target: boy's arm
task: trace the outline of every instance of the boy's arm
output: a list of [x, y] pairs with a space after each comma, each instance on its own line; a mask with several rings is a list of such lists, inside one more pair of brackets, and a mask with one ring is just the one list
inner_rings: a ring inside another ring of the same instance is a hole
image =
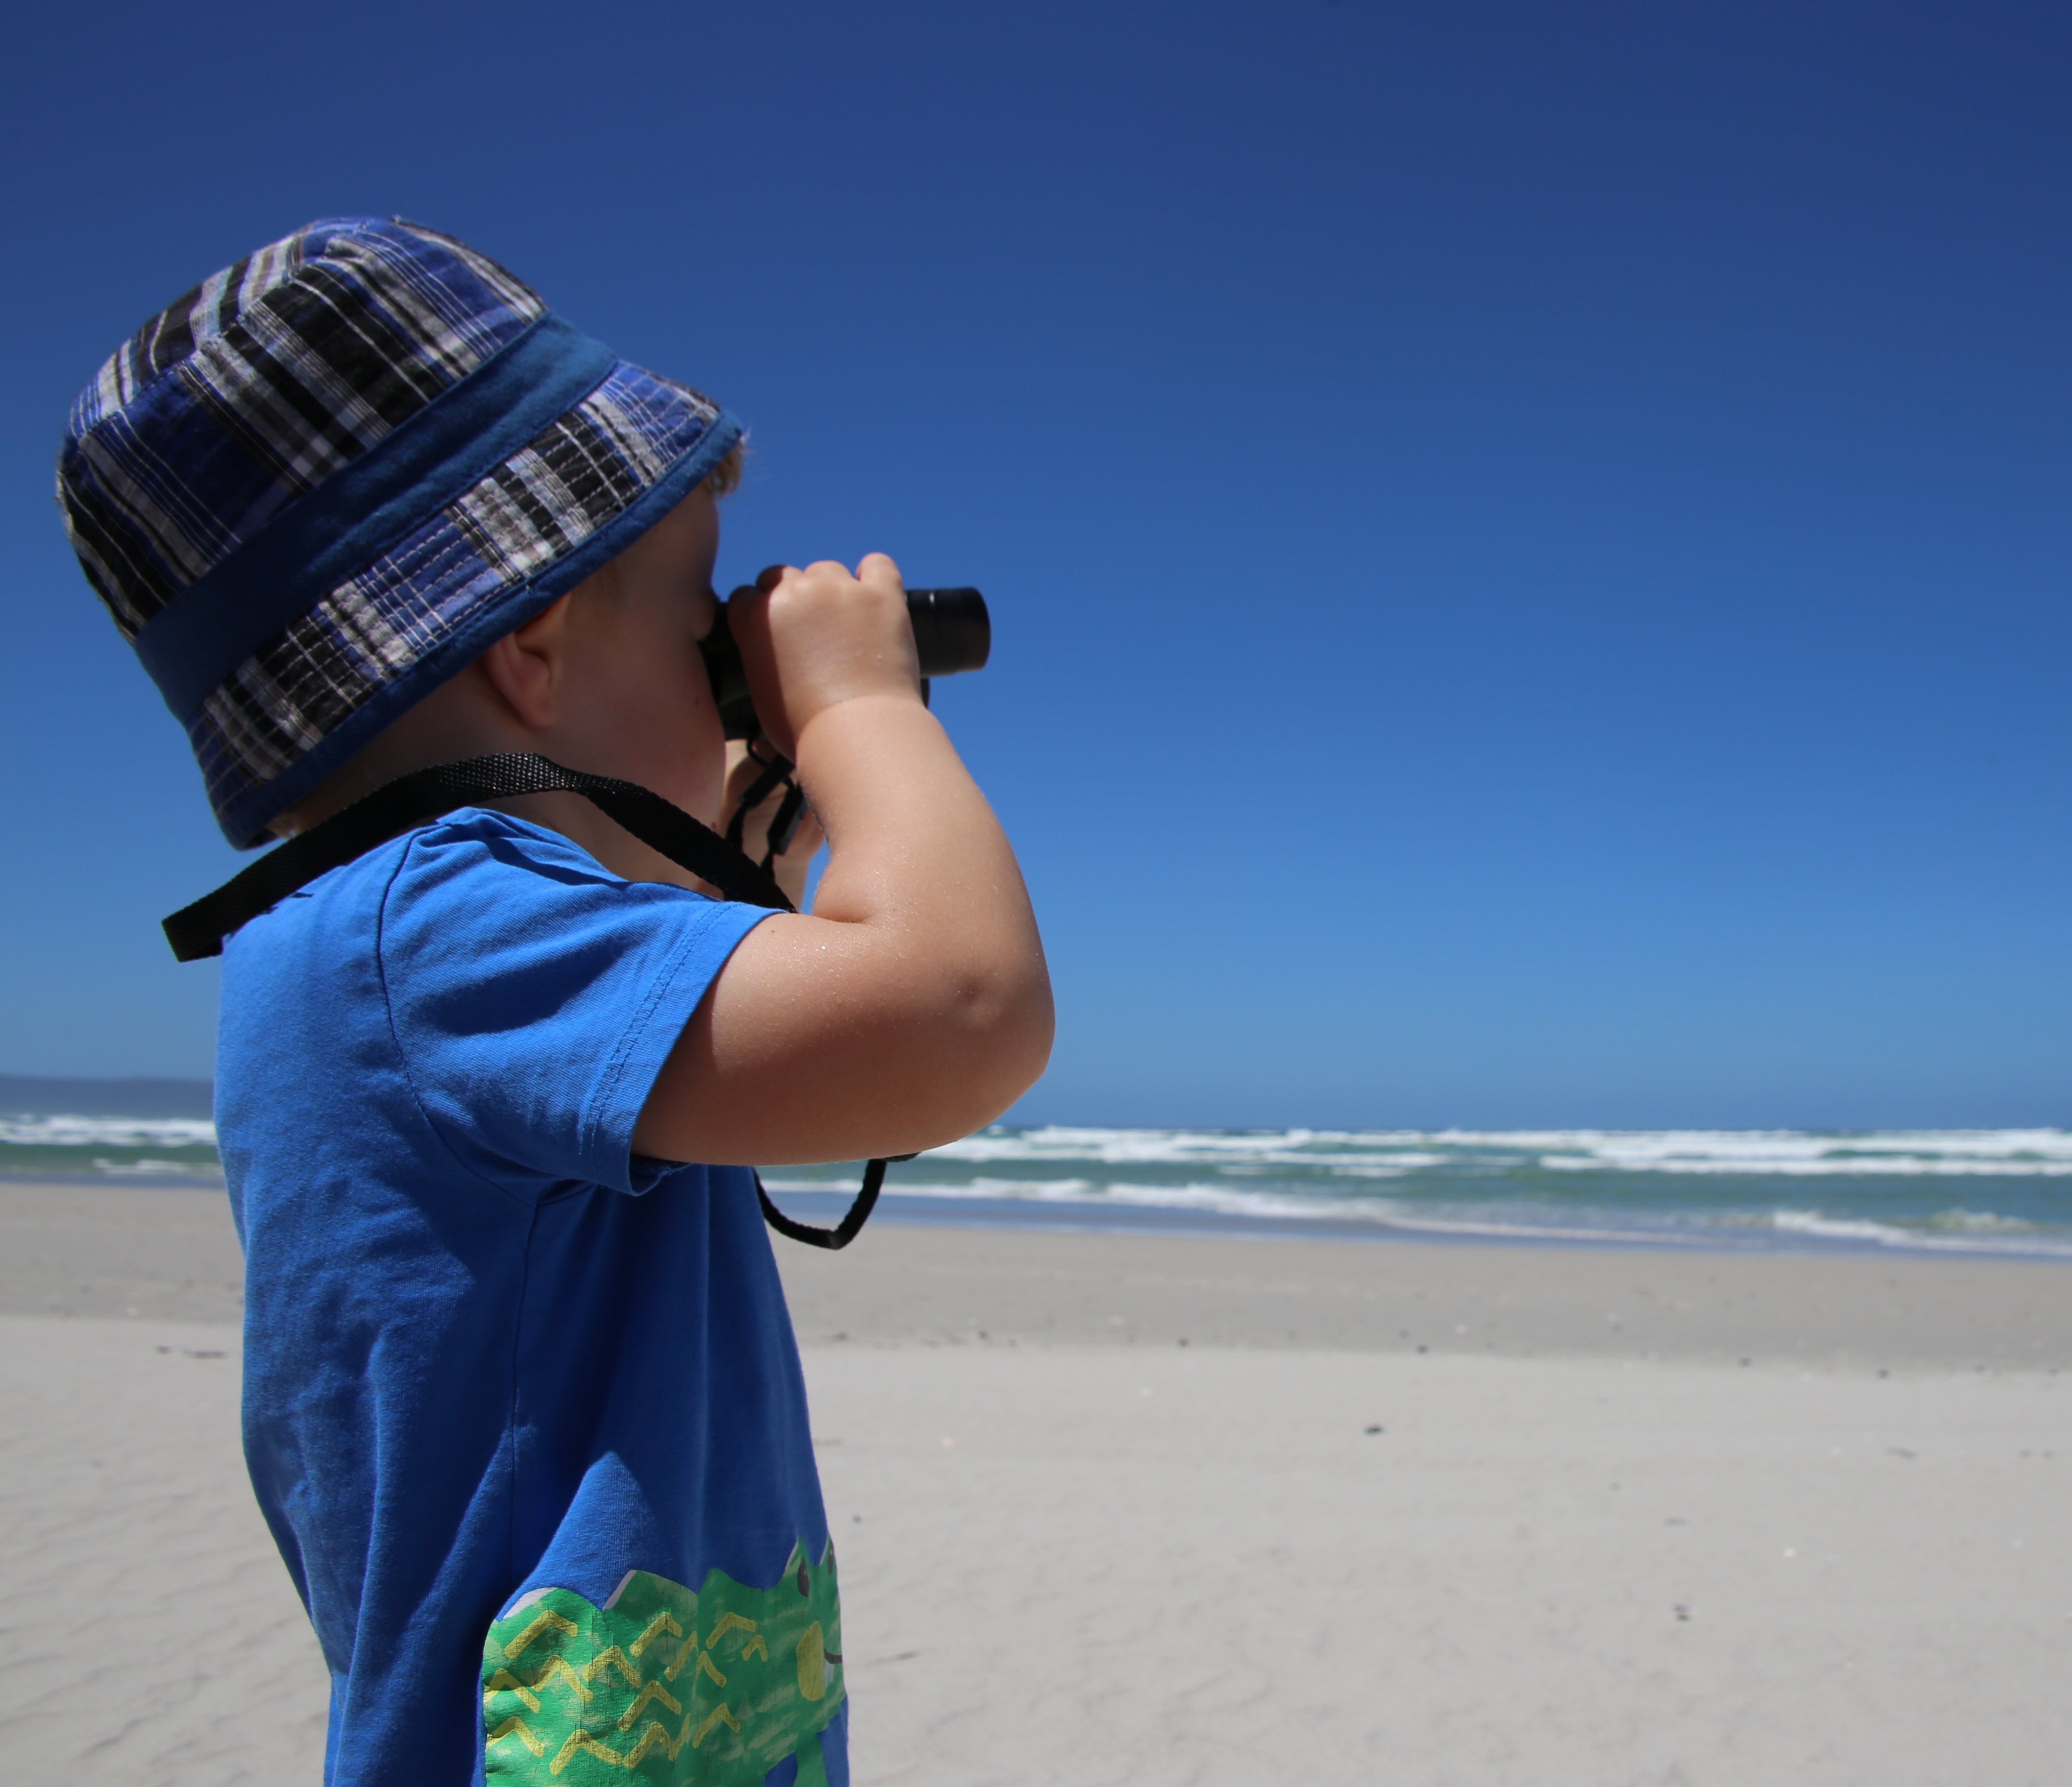
[[833, 563], [765, 574], [759, 589], [730, 603], [730, 619], [772, 741], [793, 760], [831, 849], [812, 916], [779, 915], [744, 937], [689, 1024], [656, 1081], [633, 1139], [637, 1151], [664, 1159], [733, 1163], [834, 1160], [909, 1152], [953, 1140], [996, 1118], [1043, 1070], [1053, 1033], [1050, 990], [1032, 910], [1005, 836], [939, 726], [920, 701], [912, 638], [896, 567], [874, 554], [852, 576]]

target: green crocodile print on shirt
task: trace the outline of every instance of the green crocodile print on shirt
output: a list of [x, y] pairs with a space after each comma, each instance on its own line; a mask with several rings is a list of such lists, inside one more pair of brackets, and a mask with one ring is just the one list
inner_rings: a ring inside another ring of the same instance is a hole
[[553, 1781], [583, 1787], [623, 1781], [627, 1773], [670, 1787], [759, 1787], [771, 1769], [788, 1755], [799, 1756], [798, 1787], [827, 1787], [818, 1736], [843, 1700], [839, 1604], [832, 1546], [813, 1566], [798, 1547], [773, 1588], [753, 1589], [713, 1569], [697, 1592], [658, 1575], [632, 1571], [602, 1608], [574, 1592], [555, 1588], [531, 1596], [488, 1630], [481, 1678], [489, 1787], [531, 1787]]

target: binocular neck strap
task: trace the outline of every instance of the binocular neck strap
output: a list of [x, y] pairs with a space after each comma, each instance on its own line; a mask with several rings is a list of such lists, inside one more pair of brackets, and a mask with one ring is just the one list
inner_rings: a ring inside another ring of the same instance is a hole
[[[659, 795], [631, 782], [573, 770], [535, 754], [506, 752], [421, 769], [396, 779], [274, 848], [222, 887], [166, 918], [162, 926], [178, 961], [188, 962], [220, 955], [224, 938], [296, 891], [404, 832], [463, 805], [536, 793], [563, 791], [579, 794], [643, 844], [720, 890], [725, 898], [790, 912], [796, 910], [765, 865], [758, 865], [733, 843]], [[769, 1226], [790, 1239], [828, 1249], [841, 1249], [860, 1231], [878, 1199], [887, 1162], [876, 1159], [867, 1165], [861, 1189], [842, 1221], [831, 1230], [796, 1222], [778, 1210], [754, 1174], [759, 1206]]]
[[761, 773], [744, 787], [727, 825], [725, 841], [737, 849], [745, 849], [744, 834], [748, 816], [780, 787], [785, 792], [767, 829], [762, 868], [771, 870], [776, 857], [789, 849], [805, 810], [804, 791], [796, 778], [796, 766], [770, 745], [770, 756], [765, 758], [757, 748], [769, 742], [759, 732], [748, 741], [746, 747], [750, 759], [759, 766]]
[[772, 876], [688, 813], [639, 785], [569, 770], [537, 754], [511, 753], [483, 756], [417, 770], [396, 779], [269, 852], [224, 886], [163, 921], [163, 928], [177, 959], [185, 962], [220, 955], [224, 938], [308, 883], [420, 824], [470, 803], [555, 791], [580, 794], [651, 848], [719, 889], [725, 898], [788, 911], [794, 908]]

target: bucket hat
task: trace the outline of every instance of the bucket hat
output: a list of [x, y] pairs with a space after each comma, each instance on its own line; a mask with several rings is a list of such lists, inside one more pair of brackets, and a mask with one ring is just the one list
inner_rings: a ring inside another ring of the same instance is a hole
[[244, 848], [395, 717], [629, 544], [709, 474], [741, 438], [741, 424], [699, 392], [628, 364], [549, 311], [536, 294], [491, 260], [449, 236], [403, 220], [356, 217], [315, 222], [220, 272], [152, 318], [110, 358], [73, 405], [58, 463], [59, 504], [81, 567], [187, 733], [220, 825]]

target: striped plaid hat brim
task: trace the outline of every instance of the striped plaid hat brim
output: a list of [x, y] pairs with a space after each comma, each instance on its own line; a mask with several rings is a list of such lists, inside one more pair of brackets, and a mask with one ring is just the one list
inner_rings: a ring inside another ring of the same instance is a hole
[[449, 238], [398, 220], [347, 220], [314, 225], [220, 274], [139, 330], [76, 404], [60, 466], [59, 495], [80, 563], [188, 732], [220, 824], [234, 844], [264, 842], [269, 825], [397, 715], [627, 545], [705, 478], [741, 438], [738, 422], [698, 392], [623, 362], [561, 321], [500, 267]]

